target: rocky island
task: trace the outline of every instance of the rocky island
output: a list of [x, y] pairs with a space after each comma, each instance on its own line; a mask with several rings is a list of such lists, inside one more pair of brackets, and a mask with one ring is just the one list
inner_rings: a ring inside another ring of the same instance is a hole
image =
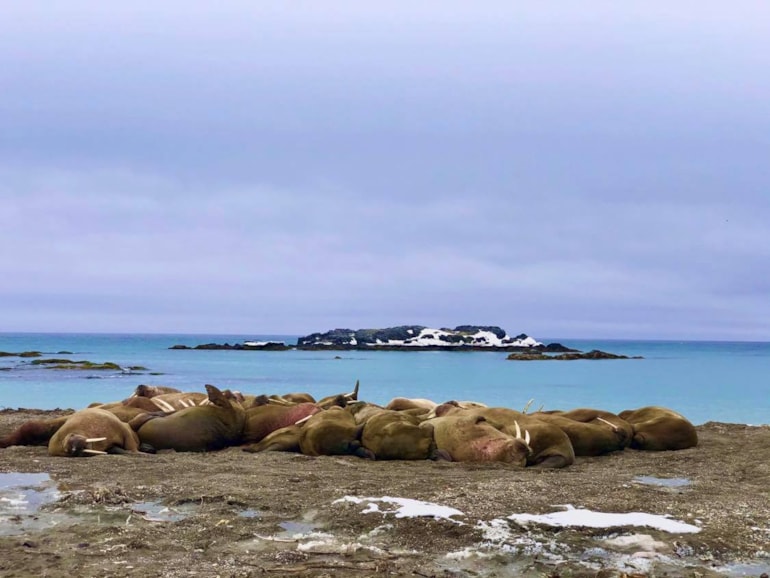
[[336, 329], [323, 333], [315, 333], [298, 339], [297, 349], [324, 350], [376, 349], [381, 350], [464, 350], [524, 351], [531, 350], [565, 353], [575, 351], [556, 343], [546, 345], [523, 333], [511, 338], [505, 330], [497, 326], [460, 325], [452, 329], [446, 328], [436, 329], [418, 325], [408, 325], [381, 329]]
[[168, 348], [175, 350], [225, 350], [248, 351], [316, 350], [337, 351], [360, 350], [395, 351], [486, 351], [509, 352], [511, 360], [564, 360], [587, 359], [628, 359], [628, 357], [594, 350], [587, 353], [556, 343], [545, 344], [524, 333], [512, 337], [500, 326], [461, 325], [454, 328], [431, 328], [420, 325], [406, 325], [394, 327], [371, 329], [344, 329], [340, 328], [299, 337], [295, 346], [281, 341], [245, 341], [241, 343], [210, 343], [193, 346], [185, 345], [175, 345]]

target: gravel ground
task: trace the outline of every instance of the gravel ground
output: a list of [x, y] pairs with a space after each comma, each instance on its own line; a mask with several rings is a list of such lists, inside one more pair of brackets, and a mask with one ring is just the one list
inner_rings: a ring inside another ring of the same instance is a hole
[[[235, 448], [209, 453], [159, 453], [73, 459], [48, 457], [45, 447], [12, 447], [0, 451], [0, 473], [46, 473], [51, 479], [48, 494], [26, 491], [45, 502], [37, 511], [14, 510], [6, 487], [0, 499], [0, 576], [167, 576], [305, 576], [758, 576], [770, 570], [770, 428], [711, 422], [698, 427], [699, 447], [675, 452], [641, 452], [629, 450], [594, 458], [579, 458], [573, 466], [560, 470], [519, 469], [501, 464], [368, 461], [353, 457], [311, 457], [286, 453], [249, 454]], [[698, 533], [672, 533], [644, 526], [580, 527], [563, 528], [506, 519], [513, 514], [559, 512], [566, 504], [599, 512], [647, 512], [699, 527]], [[340, 500], [347, 496], [409, 498], [458, 509], [461, 513], [445, 518], [396, 516], [394, 503], [371, 505]], [[59, 415], [62, 411], [6, 410], [0, 412], [0, 436], [27, 419]]]

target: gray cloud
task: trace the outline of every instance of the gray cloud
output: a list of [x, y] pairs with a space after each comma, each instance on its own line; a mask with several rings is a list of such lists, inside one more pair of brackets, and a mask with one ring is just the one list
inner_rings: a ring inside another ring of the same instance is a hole
[[9, 330], [312, 331], [343, 325], [494, 323], [535, 334], [770, 339], [766, 326], [769, 231], [770, 81], [767, 76], [768, 7], [757, 2], [729, 10], [716, 3], [666, 3], [525, 8], [491, 2], [482, 7], [463, 3], [392, 3], [379, 8], [351, 2], [304, 3], [301, 10], [274, 3], [104, 5], [98, 2], [62, 2], [53, 7], [26, 3], [0, 7], [0, 202], [1, 312]]

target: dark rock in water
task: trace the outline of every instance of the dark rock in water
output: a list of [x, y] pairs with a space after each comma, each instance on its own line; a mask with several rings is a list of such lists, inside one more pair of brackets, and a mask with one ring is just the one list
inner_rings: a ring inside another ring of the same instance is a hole
[[266, 342], [252, 342], [248, 341], [243, 343], [230, 344], [228, 343], [222, 344], [210, 343], [197, 345], [193, 347], [185, 345], [175, 345], [168, 348], [172, 350], [229, 350], [252, 351], [282, 351], [292, 348], [283, 342], [270, 341]]
[[539, 346], [535, 346], [539, 351], [551, 353], [560, 353], [579, 352], [579, 350], [569, 348], [559, 343], [550, 343], [550, 344]]
[[121, 366], [113, 362], [95, 363], [87, 360], [79, 361], [75, 361], [63, 358], [47, 358], [45, 359], [36, 359], [30, 362], [31, 365], [38, 366], [43, 366], [48, 369], [67, 370], [107, 370], [124, 371]]
[[614, 354], [597, 350], [593, 350], [587, 353], [577, 352], [572, 352], [555, 355], [547, 355], [539, 351], [515, 352], [507, 356], [508, 360], [524, 361], [541, 360], [579, 360], [583, 359], [592, 360], [615, 359], [643, 359], [639, 356], [631, 358], [625, 355]]
[[8, 352], [0, 351], [0, 357], [20, 357], [25, 358], [36, 357], [40, 357], [42, 354], [38, 351], [28, 351], [17, 353]]

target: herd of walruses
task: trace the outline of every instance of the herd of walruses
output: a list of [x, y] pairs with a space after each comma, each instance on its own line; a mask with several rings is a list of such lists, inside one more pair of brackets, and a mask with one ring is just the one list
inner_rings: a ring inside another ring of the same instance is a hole
[[439, 404], [427, 399], [394, 398], [385, 407], [358, 400], [359, 383], [352, 392], [316, 400], [308, 393], [277, 395], [247, 395], [206, 385], [206, 392], [185, 393], [169, 387], [140, 385], [129, 398], [117, 402], [92, 404], [87, 408], [59, 418], [27, 421], [0, 440], [0, 449], [15, 445], [47, 445], [50, 456], [88, 456], [110, 453], [174, 451], [213, 451], [238, 445], [246, 452], [291, 451], [311, 455], [350, 455], [379, 460], [410, 460], [437, 459], [478, 462], [503, 462], [525, 467], [560, 468], [572, 464], [577, 456], [594, 456], [629, 448], [641, 450], [678, 450], [698, 445], [696, 429], [685, 417], [669, 409], [653, 406], [613, 413], [601, 410], [584, 408], [567, 411], [519, 411], [502, 407], [488, 407], [482, 403], [451, 401]]

